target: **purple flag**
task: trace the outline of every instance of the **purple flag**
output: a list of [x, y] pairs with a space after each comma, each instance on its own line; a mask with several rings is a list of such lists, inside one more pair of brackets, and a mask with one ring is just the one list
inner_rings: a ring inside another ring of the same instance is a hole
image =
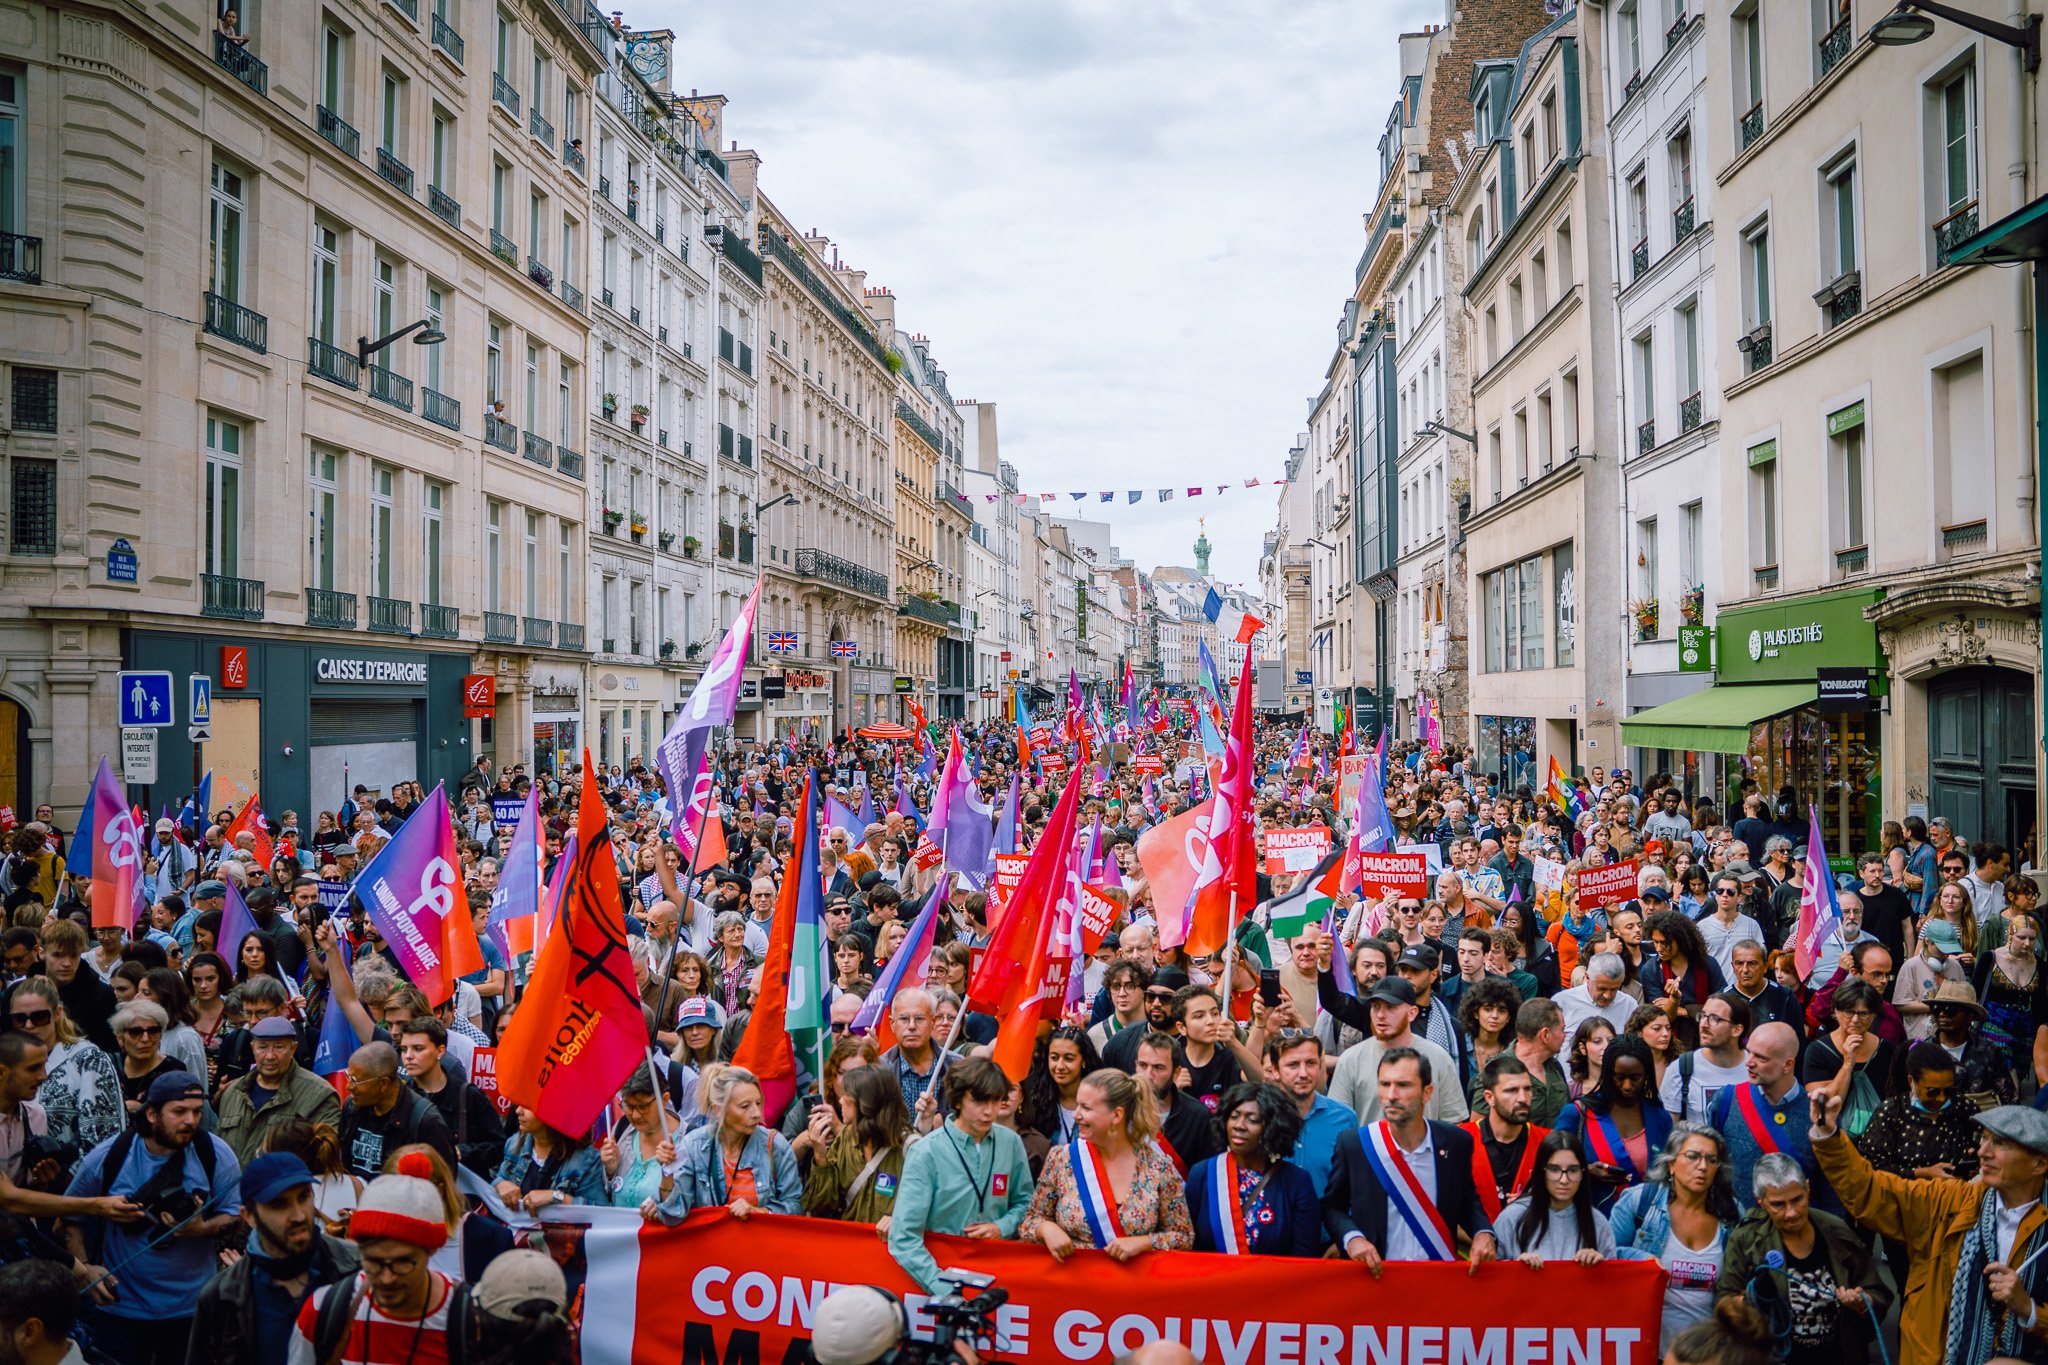
[[241, 967], [240, 956], [242, 944], [248, 935], [259, 931], [240, 889], [232, 880], [224, 880], [225, 896], [221, 923], [216, 936], [216, 951], [230, 962], [232, 970], [239, 976]]
[[835, 798], [827, 797], [825, 803], [825, 815], [824, 822], [828, 827], [838, 829], [846, 833], [850, 841], [857, 843], [863, 838], [867, 821], [863, 821], [860, 816]]
[[483, 967], [481, 953], [470, 919], [444, 786], [439, 784], [363, 871], [356, 884], [356, 894], [397, 959], [404, 975], [436, 1004], [453, 996], [457, 977]]
[[1013, 772], [1009, 795], [995, 832], [995, 842], [991, 852], [1014, 853], [1018, 852], [1018, 831], [1021, 796], [1021, 773]]
[[758, 582], [713, 654], [694, 689], [656, 750], [656, 764], [670, 792], [672, 838], [687, 808], [677, 803], [694, 800], [694, 779], [702, 760], [709, 729], [732, 723], [751, 641], [760, 590]]

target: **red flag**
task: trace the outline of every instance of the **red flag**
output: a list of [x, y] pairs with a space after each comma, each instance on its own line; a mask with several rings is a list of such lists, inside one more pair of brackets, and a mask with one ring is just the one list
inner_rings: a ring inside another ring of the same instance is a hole
[[723, 819], [715, 815], [707, 814], [700, 829], [696, 853], [691, 865], [691, 872], [701, 872], [724, 863], [730, 854], [725, 836]]
[[274, 847], [261, 811], [258, 795], [252, 792], [224, 832], [223, 842], [226, 847], [233, 848], [240, 833], [246, 831], [252, 834], [254, 839], [253, 852], [259, 867], [267, 872], [274, 858]]
[[647, 1036], [631, 960], [604, 806], [593, 779], [594, 766], [585, 750], [575, 858], [558, 921], [538, 954], [523, 1002], [501, 1039], [497, 1059], [499, 1091], [562, 1133], [585, 1134], [621, 1084], [647, 1056]]
[[1208, 850], [1194, 891], [1194, 906], [1189, 925], [1187, 947], [1192, 956], [1222, 953], [1234, 932], [1236, 917], [1250, 911], [1257, 901], [1255, 842], [1250, 801], [1250, 775], [1252, 755], [1252, 653], [1247, 650], [1236, 694], [1231, 727], [1222, 761], [1222, 771], [1214, 785], [1216, 797], [1208, 829]]
[[999, 1034], [990, 1054], [1011, 1079], [1020, 1082], [1029, 1070], [1035, 1046], [1041, 996], [1057, 902], [1064, 891], [1077, 822], [1080, 782], [1071, 773], [1046, 831], [1034, 849], [1022, 879], [990, 941], [969, 988], [967, 1008], [989, 1013], [999, 1019]]
[[1265, 622], [1259, 618], [1249, 613], [1243, 613], [1235, 635], [1235, 643], [1249, 645], [1258, 632], [1264, 628]]
[[761, 1083], [766, 1122], [775, 1123], [796, 1095], [796, 1063], [793, 1045], [784, 1024], [787, 1010], [789, 976], [802, 886], [803, 851], [807, 841], [817, 837], [812, 825], [814, 771], [808, 778], [770, 932], [770, 941], [748, 1025], [733, 1056], [733, 1064], [751, 1072]]

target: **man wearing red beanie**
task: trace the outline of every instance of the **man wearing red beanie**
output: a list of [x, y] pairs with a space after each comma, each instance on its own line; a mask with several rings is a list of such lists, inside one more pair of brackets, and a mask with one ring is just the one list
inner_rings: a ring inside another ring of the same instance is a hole
[[357, 1275], [320, 1289], [302, 1305], [291, 1340], [287, 1365], [442, 1365], [450, 1360], [449, 1323], [458, 1288], [447, 1276], [429, 1268], [428, 1257], [445, 1244], [449, 1236], [444, 1205], [425, 1155], [409, 1151], [398, 1158], [397, 1173], [380, 1176], [366, 1186], [350, 1222], [350, 1238], [360, 1249], [362, 1269]]

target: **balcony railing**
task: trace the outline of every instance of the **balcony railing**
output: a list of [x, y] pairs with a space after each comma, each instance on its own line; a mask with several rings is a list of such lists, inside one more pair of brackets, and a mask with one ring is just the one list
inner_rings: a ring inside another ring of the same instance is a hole
[[1779, 567], [1775, 564], [1755, 566], [1752, 571], [1754, 585], [1758, 590], [1765, 591], [1775, 590], [1779, 580]]
[[461, 405], [459, 401], [431, 388], [422, 388], [421, 414], [428, 420], [451, 430], [459, 430], [461, 425]]
[[1637, 428], [1637, 444], [1638, 454], [1652, 450], [1657, 443], [1654, 419], [1639, 424]]
[[421, 634], [426, 637], [451, 640], [459, 637], [459, 610], [455, 606], [421, 603], [420, 607], [421, 621]]
[[571, 140], [563, 144], [562, 157], [564, 164], [579, 177], [586, 176], [587, 160], [584, 151]]
[[721, 253], [758, 287], [762, 285], [763, 280], [761, 258], [742, 239], [738, 232], [729, 230], [723, 233], [720, 244]]
[[204, 294], [205, 307], [204, 330], [208, 333], [261, 354], [267, 354], [267, 317], [210, 291]]
[[1691, 20], [1691, 16], [1681, 10], [1667, 29], [1665, 36], [1667, 47], [1675, 46], [1682, 37]]
[[519, 428], [490, 412], [486, 412], [484, 420], [484, 439], [486, 443], [509, 453], [517, 453]]
[[555, 277], [552, 271], [537, 259], [529, 257], [527, 263], [528, 277], [537, 285], [545, 290], [553, 291]]
[[460, 203], [438, 186], [429, 186], [427, 199], [430, 210], [452, 227], [459, 229], [462, 225], [462, 211]]
[[359, 158], [360, 139], [358, 131], [336, 112], [324, 105], [316, 107], [316, 128], [320, 136], [352, 158]]
[[[872, 323], [847, 306], [836, 291], [826, 284], [812, 269], [800, 249], [765, 227], [758, 238], [766, 258], [774, 260], [794, 277], [857, 341], [880, 364], [887, 364], [888, 350], [873, 334]], [[683, 246], [687, 262], [687, 242]]]
[[1839, 572], [1845, 575], [1864, 572], [1868, 564], [1868, 548], [1864, 544], [1837, 550], [1834, 555]]
[[1830, 328], [1841, 325], [1860, 314], [1862, 307], [1860, 271], [1851, 270], [1830, 283], [1815, 295], [1815, 301], [1822, 307], [1826, 324]]
[[598, 179], [599, 196], [607, 200], [611, 199], [612, 193], [611, 181], [608, 176], [601, 174]]
[[368, 629], [373, 632], [391, 634], [411, 634], [413, 602], [372, 595], [368, 599]]
[[458, 65], [462, 64], [464, 57], [464, 43], [462, 37], [437, 13], [432, 19], [431, 32], [433, 45], [440, 49]]
[[880, 600], [886, 600], [889, 594], [889, 583], [887, 574], [854, 563], [822, 550], [811, 548], [800, 548], [795, 551], [794, 572], [798, 577], [824, 582]]
[[722, 522], [718, 525], [718, 554], [720, 558], [729, 559], [734, 557], [736, 542], [735, 528], [731, 524]]
[[499, 643], [506, 644], [515, 643], [517, 636], [517, 617], [508, 613], [487, 610], [484, 614], [484, 638], [487, 643]]
[[1772, 363], [1773, 353], [1772, 324], [1764, 322], [1738, 341], [1738, 350], [1743, 351], [1747, 358], [1747, 373], [1755, 373]]
[[1742, 114], [1739, 124], [1739, 134], [1740, 148], [1745, 149], [1754, 144], [1763, 134], [1765, 127], [1765, 116], [1762, 101], [1758, 102]]
[[571, 283], [564, 275], [558, 282], [559, 291], [564, 302], [574, 310], [581, 312], [585, 310], [585, 296], [582, 290]]
[[0, 278], [31, 284], [40, 284], [42, 280], [41, 255], [42, 241], [40, 237], [11, 233], [0, 233]]
[[1649, 245], [1646, 237], [1636, 243], [1631, 250], [1631, 282], [1640, 278], [1646, 273], [1649, 266]]
[[1973, 549], [1984, 545], [1989, 537], [1987, 523], [1983, 518], [1965, 523], [1943, 526], [1941, 531], [1944, 548], [1951, 551]]
[[1675, 209], [1673, 213], [1674, 245], [1682, 242], [1695, 231], [1695, 199], [1689, 195]]
[[898, 615], [940, 626], [958, 625], [960, 618], [960, 609], [957, 605], [943, 601], [932, 601], [914, 594], [903, 596], [898, 605]]
[[553, 623], [550, 619], [527, 616], [523, 618], [523, 643], [528, 646], [552, 647], [553, 639]]
[[552, 150], [554, 143], [554, 130], [551, 121], [544, 117], [537, 107], [529, 113], [529, 129], [531, 135]]
[[357, 598], [355, 594], [314, 587], [305, 589], [305, 615], [307, 625], [343, 629], [354, 629], [357, 624]]
[[523, 452], [525, 460], [544, 467], [552, 467], [555, 452], [552, 443], [533, 432], [527, 430], [523, 435]]
[[908, 427], [935, 452], [942, 451], [944, 447], [943, 437], [914, 409], [900, 399], [896, 405], [896, 417]]
[[584, 459], [580, 452], [564, 447], [558, 447], [556, 454], [556, 466], [559, 472], [566, 476], [579, 479], [584, 477]]
[[265, 586], [263, 581], [215, 574], [201, 574], [202, 597], [200, 615], [207, 617], [248, 621], [261, 621], [265, 614]]
[[497, 228], [490, 230], [490, 248], [492, 253], [507, 264], [517, 268], [519, 263], [516, 245], [509, 237]]
[[493, 98], [496, 103], [503, 107], [516, 118], [521, 110], [521, 95], [502, 74], [493, 72]]
[[586, 627], [580, 623], [557, 622], [557, 635], [559, 648], [580, 651], [586, 649]]
[[372, 365], [369, 370], [370, 378], [369, 392], [371, 397], [407, 412], [412, 411], [414, 386], [410, 379], [382, 366]]
[[251, 53], [244, 42], [240, 42], [216, 32], [214, 46], [216, 64], [259, 95], [267, 95], [267, 65]]
[[376, 168], [379, 175], [410, 198], [413, 192], [415, 176], [413, 170], [386, 148], [378, 147], [376, 155]]
[[417, 0], [390, 0], [390, 2], [404, 14], [410, 22], [417, 23], [418, 19], [417, 6]]
[[1958, 244], [1977, 233], [1979, 218], [1978, 201], [1972, 200], [1935, 223], [1933, 229], [1939, 264], [1948, 265], [1951, 253]]
[[1850, 19], [1846, 16], [1821, 38], [1818, 45], [1820, 75], [1826, 75], [1848, 55], [1853, 42]]
[[360, 363], [353, 353], [318, 338], [309, 338], [309, 372], [351, 390], [359, 387]]
[[1679, 407], [1679, 429], [1681, 434], [1691, 432], [1700, 425], [1702, 417], [1702, 394], [1697, 392], [1681, 400]]

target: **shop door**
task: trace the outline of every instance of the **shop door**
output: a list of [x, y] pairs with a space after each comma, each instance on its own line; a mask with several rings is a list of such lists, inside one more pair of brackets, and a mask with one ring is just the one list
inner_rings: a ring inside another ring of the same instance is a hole
[[1941, 675], [1929, 687], [1929, 814], [1949, 816], [1959, 839], [1968, 842], [1990, 839], [2015, 849], [2031, 829], [2035, 797], [2035, 724], [2030, 675], [1988, 666]]
[[419, 778], [420, 701], [314, 701], [310, 714], [310, 788], [315, 808], [335, 809], [357, 783], [368, 787], [372, 798], [388, 796], [396, 783]]

